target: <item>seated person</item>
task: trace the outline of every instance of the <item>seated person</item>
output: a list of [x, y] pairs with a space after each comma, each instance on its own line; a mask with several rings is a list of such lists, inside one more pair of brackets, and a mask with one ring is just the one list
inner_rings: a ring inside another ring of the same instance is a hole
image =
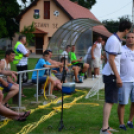
[[[49, 68], [60, 67], [57, 65], [52, 65], [48, 62], [49, 56], [49, 52], [48, 51], [44, 51], [43, 56], [43, 57], [39, 59], [35, 67], [35, 69], [40, 69], [46, 67], [44, 68]], [[56, 83], [58, 82], [54, 83], [56, 82], [50, 77], [48, 79], [48, 84], [47, 84], [48, 86], [50, 82], [51, 84], [51, 89], [50, 91], [51, 95], [54, 87], [55, 87], [61, 90], [62, 86], [61, 83]], [[39, 73], [39, 84], [45, 84], [47, 78], [45, 75], [44, 77], [45, 71], [46, 70], [40, 70]], [[32, 82], [35, 83], [36, 83], [37, 79], [37, 71], [34, 71], [32, 75]]]
[[[64, 81], [62, 81], [63, 71], [63, 67], [59, 67], [61, 68], [54, 68], [53, 71], [56, 71], [54, 73], [57, 78], [62, 82]], [[63, 63], [64, 65], [64, 59], [65, 59], [65, 67], [66, 73], [68, 71], [67, 64], [67, 59], [66, 58], [62, 57], [61, 59], [61, 63]], [[65, 84], [67, 82], [65, 79]]]
[[[4, 62], [0, 60], [0, 70], [1, 72], [5, 70], [5, 73], [7, 71], [7, 75], [9, 75], [7, 77], [5, 76], [1, 77], [0, 80], [0, 85], [3, 89], [4, 92], [8, 92], [4, 99], [3, 98], [2, 104], [6, 106], [8, 108], [10, 108], [7, 102], [8, 102], [8, 100], [17, 94], [18, 94], [19, 90], [19, 85], [11, 82], [10, 80], [11, 78], [9, 76], [10, 74], [14, 74], [14, 77], [15, 79], [13, 80], [17, 81], [17, 77], [15, 75], [17, 75], [13, 72], [9, 71], [11, 69], [8, 70], [7, 68], [7, 70], [4, 68], [5, 66], [3, 68], [3, 65], [6, 65], [2, 63]], [[8, 79], [6, 78], [9, 78], [9, 82]], [[9, 65], [8, 67], [10, 68]]]
[[26, 120], [26, 116], [27, 118], [30, 114], [30, 111], [24, 113], [22, 112], [23, 113], [18, 113], [14, 111], [9, 109], [2, 104], [3, 96], [3, 94], [1, 90], [0, 91], [0, 115], [7, 117], [13, 120], [20, 121], [25, 121]]
[[[77, 66], [78, 67], [77, 71], [79, 72], [76, 72], [81, 74], [79, 75], [82, 75], [88, 70], [89, 66], [89, 64], [85, 63], [81, 63], [82, 59], [82, 57], [79, 59], [76, 58], [75, 51], [75, 45], [73, 45], [72, 48], [72, 50], [69, 54], [69, 55], [71, 58], [71, 64], [72, 62], [73, 66]], [[76, 84], [78, 82], [76, 79]], [[78, 75], [78, 74], [77, 73], [77, 75]]]

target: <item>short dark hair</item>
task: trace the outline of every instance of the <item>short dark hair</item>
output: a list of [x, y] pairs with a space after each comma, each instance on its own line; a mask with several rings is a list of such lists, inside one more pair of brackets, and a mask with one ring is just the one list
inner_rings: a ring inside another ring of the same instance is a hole
[[49, 52], [47, 50], [43, 52], [43, 56], [48, 55], [49, 55]]
[[68, 45], [67, 44], [66, 49], [67, 49], [72, 46]]
[[18, 39], [19, 41], [23, 39], [21, 38], [27, 37], [24, 35], [19, 35]]
[[52, 50], [48, 49], [49, 50], [45, 50], [48, 52], [52, 52]]
[[8, 49], [5, 53], [5, 59], [6, 57], [6, 56], [12, 54], [10, 53], [15, 53], [12, 49]]
[[120, 22], [119, 27], [119, 32], [124, 32], [127, 28], [127, 30], [131, 29], [132, 24], [131, 23], [129, 20], [124, 20]]
[[61, 62], [67, 59], [64, 57], [62, 57], [61, 60]]
[[97, 37], [98, 40], [98, 38], [102, 38], [101, 34], [100, 36], [99, 34]]

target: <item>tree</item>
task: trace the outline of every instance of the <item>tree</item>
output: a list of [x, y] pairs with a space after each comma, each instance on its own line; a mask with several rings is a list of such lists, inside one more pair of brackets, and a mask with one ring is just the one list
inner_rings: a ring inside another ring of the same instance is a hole
[[118, 18], [118, 20], [103, 20], [102, 22], [104, 25], [109, 31], [109, 32], [114, 33], [118, 31], [118, 29], [120, 21], [126, 20], [126, 19], [130, 21], [130, 19], [125, 16]]
[[74, 2], [77, 1], [78, 3], [78, 4], [86, 8], [91, 9], [92, 7], [96, 2], [96, 0], [69, 0]]
[[27, 43], [33, 42], [33, 37], [35, 36], [32, 32], [36, 31], [35, 30], [34, 23], [33, 23], [29, 26], [24, 26], [24, 28], [20, 33], [26, 36]]
[[13, 18], [14, 18], [19, 14], [20, 8], [19, 3], [18, 5], [17, 0], [0, 0], [0, 38], [5, 38], [9, 37], [11, 40], [15, 32], [19, 31], [19, 26], [18, 26]]

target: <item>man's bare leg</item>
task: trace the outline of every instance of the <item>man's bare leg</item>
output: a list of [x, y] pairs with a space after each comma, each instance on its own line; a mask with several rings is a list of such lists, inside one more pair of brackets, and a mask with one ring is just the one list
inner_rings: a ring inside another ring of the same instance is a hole
[[7, 103], [9, 99], [16, 95], [19, 91], [19, 86], [14, 84], [13, 84], [10, 90], [6, 96], [3, 100], [2, 102], [3, 104]]
[[134, 116], [134, 102], [132, 102], [131, 105], [130, 112], [129, 121], [133, 122], [132, 121]]
[[118, 113], [119, 121], [120, 125], [124, 125], [124, 115], [125, 109], [125, 105], [123, 105], [119, 104], [118, 107]]
[[113, 104], [114, 103], [107, 103], [105, 102], [103, 110], [103, 123], [102, 130], [104, 130], [108, 128], [109, 126], [108, 122], [111, 111]]

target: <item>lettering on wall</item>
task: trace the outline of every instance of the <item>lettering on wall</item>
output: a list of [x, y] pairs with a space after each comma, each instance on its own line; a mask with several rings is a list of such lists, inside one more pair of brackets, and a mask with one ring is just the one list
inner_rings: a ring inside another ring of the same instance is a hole
[[58, 28], [58, 24], [57, 23], [53, 23], [51, 26], [49, 23], [44, 23], [36, 22], [35, 25], [35, 27], [42, 27], [43, 29], [43, 27], [47, 28], [52, 27], [53, 29], [57, 29]]

